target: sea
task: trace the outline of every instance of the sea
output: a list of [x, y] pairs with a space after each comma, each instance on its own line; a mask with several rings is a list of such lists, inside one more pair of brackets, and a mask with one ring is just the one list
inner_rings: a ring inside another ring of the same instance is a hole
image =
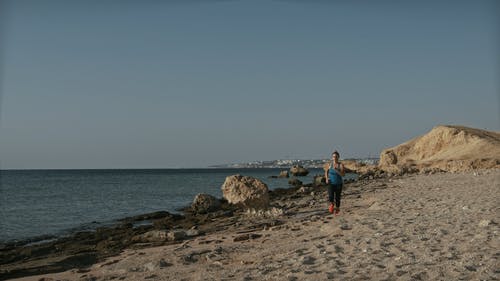
[[[41, 241], [55, 238], [86, 230], [94, 230], [98, 227], [112, 225], [122, 218], [159, 211], [167, 211], [173, 213], [180, 213], [180, 209], [190, 204], [198, 193], [206, 193], [221, 198], [222, 194], [221, 187], [226, 177], [236, 174], [258, 178], [268, 185], [270, 190], [289, 187], [287, 178], [270, 178], [278, 175], [282, 169], [263, 168], [226, 169], [141, 169], [81, 170], [0, 170], [0, 243], [19, 241]], [[314, 175], [323, 173], [323, 169], [310, 169], [308, 176], [298, 178], [305, 184], [313, 181]], [[356, 176], [346, 174], [347, 178]]]

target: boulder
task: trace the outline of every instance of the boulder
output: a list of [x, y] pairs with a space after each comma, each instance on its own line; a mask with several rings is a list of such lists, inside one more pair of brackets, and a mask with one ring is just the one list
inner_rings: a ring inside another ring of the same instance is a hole
[[219, 200], [213, 196], [212, 195], [200, 193], [196, 195], [191, 206], [191, 207], [194, 212], [201, 213], [206, 213], [218, 210], [219, 209], [221, 205]]
[[178, 241], [183, 239], [187, 236], [185, 231], [183, 230], [174, 230], [167, 233], [167, 239], [170, 241]]
[[314, 176], [313, 185], [318, 186], [320, 186], [326, 184], [326, 180], [324, 176], [320, 175], [316, 175]]
[[281, 178], [288, 178], [289, 176], [289, 175], [288, 171], [284, 170], [286, 171], [281, 171], [278, 177]]
[[293, 178], [289, 180], [288, 183], [289, 184], [295, 186], [299, 186], [303, 184], [302, 181], [301, 181], [296, 178]]
[[269, 191], [267, 185], [258, 179], [252, 177], [239, 175], [227, 176], [221, 188], [223, 193], [223, 197], [231, 204], [239, 205], [245, 208], [252, 209], [267, 209], [269, 205]]
[[308, 176], [306, 175], [310, 172], [308, 170], [303, 167], [299, 165], [295, 165], [290, 169], [290, 173], [294, 176]]
[[297, 191], [297, 193], [306, 194], [308, 194], [312, 192], [313, 190], [313, 188], [308, 186], [304, 186], [300, 187]]

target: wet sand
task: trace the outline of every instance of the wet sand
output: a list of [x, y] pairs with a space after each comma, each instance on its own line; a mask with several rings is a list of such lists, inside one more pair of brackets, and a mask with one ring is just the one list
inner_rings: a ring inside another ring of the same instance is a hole
[[500, 280], [500, 245], [498, 220], [500, 213], [500, 170], [486, 170], [456, 174], [448, 173], [429, 175], [414, 175], [357, 182], [347, 185], [344, 191], [340, 216], [328, 214], [325, 187], [314, 188], [312, 193], [296, 193], [272, 201], [274, 206], [282, 209], [284, 213], [270, 214], [266, 217], [250, 214], [224, 218], [220, 230], [168, 245], [146, 248], [129, 248], [120, 254], [88, 267], [58, 273], [20, 278], [14, 280], [332, 280]]

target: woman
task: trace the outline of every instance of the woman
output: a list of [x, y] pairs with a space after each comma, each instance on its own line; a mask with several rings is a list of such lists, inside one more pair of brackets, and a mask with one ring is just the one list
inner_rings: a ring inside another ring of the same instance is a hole
[[338, 215], [340, 211], [341, 194], [342, 190], [343, 182], [343, 178], [342, 178], [345, 174], [344, 165], [339, 162], [339, 154], [336, 150], [332, 154], [332, 161], [329, 163], [328, 168], [325, 172], [326, 183], [328, 184], [328, 192], [330, 205], [329, 206], [329, 212]]

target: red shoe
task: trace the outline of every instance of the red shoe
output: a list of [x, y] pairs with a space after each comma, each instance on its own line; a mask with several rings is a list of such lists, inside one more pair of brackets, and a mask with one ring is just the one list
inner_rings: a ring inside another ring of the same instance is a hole
[[341, 210], [337, 209], [335, 211], [335, 216], [339, 215], [340, 211]]
[[334, 211], [334, 205], [332, 204], [330, 204], [329, 209], [328, 209], [330, 213], [333, 213]]

